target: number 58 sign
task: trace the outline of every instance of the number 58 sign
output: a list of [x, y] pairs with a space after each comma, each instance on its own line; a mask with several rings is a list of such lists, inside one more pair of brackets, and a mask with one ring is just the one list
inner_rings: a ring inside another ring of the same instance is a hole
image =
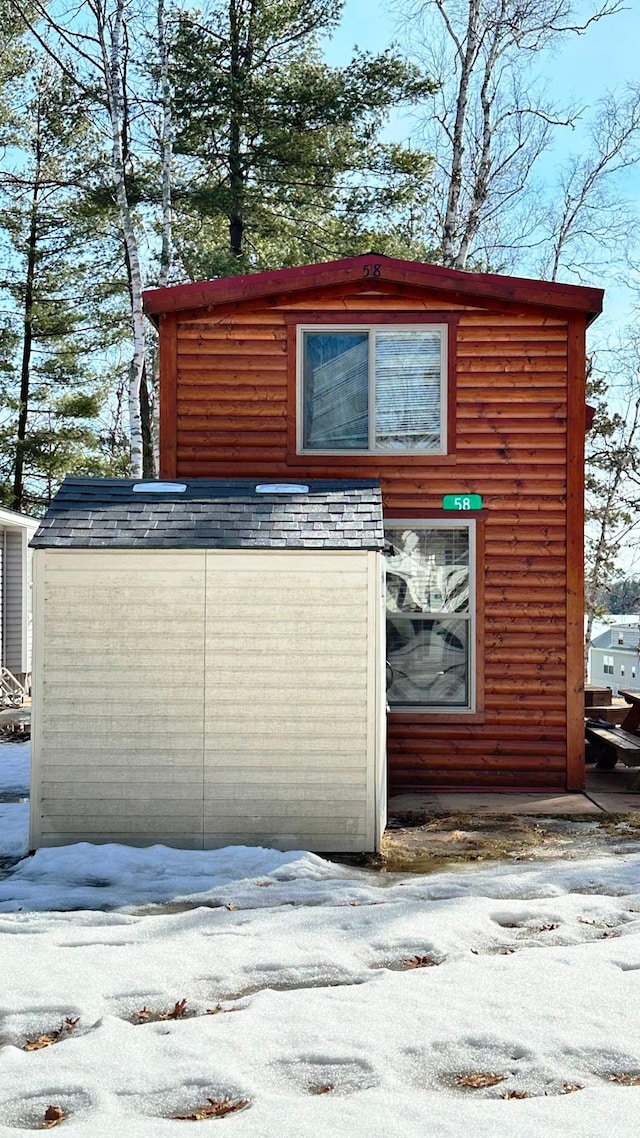
[[445, 495], [442, 500], [442, 508], [446, 510], [470, 511], [482, 509], [482, 497], [477, 494], [462, 494], [460, 495]]

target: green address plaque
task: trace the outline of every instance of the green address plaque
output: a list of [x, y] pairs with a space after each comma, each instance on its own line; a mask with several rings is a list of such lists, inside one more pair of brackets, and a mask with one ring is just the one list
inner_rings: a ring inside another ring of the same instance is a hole
[[442, 500], [442, 510], [471, 511], [480, 510], [482, 507], [482, 499], [481, 495], [475, 494], [459, 494], [455, 495], [445, 495]]

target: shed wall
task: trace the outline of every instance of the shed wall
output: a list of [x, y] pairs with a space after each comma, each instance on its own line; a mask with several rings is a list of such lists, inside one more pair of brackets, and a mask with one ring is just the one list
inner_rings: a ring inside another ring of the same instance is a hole
[[377, 842], [375, 776], [381, 759], [375, 727], [381, 697], [377, 647], [380, 555], [363, 552], [122, 552], [37, 550], [38, 634], [35, 684], [33, 846], [82, 841], [156, 842], [199, 849], [241, 843], [330, 851], [375, 849]]
[[[478, 589], [485, 594], [479, 629], [478, 670], [484, 670], [483, 705], [475, 716], [389, 715], [389, 776], [391, 793], [452, 788], [559, 789], [580, 785], [583, 771], [580, 710], [582, 679], [580, 660], [582, 595], [581, 575], [584, 370], [580, 346], [584, 338], [584, 317], [508, 304], [462, 304], [398, 285], [374, 295], [348, 285], [290, 297], [271, 297], [268, 305], [254, 302], [163, 317], [163, 475], [185, 477], [379, 477], [387, 516], [437, 517], [445, 493], [481, 493], [484, 501], [484, 574]], [[297, 457], [291, 431], [295, 418], [294, 363], [291, 352], [291, 321], [367, 315], [374, 320], [380, 313], [409, 323], [417, 314], [457, 319], [455, 377], [456, 395], [451, 451], [444, 459], [429, 456]]]

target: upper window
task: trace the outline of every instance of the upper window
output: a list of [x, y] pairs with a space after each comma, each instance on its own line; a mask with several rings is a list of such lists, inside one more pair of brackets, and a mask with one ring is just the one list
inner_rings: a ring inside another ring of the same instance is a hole
[[475, 556], [473, 523], [427, 522], [394, 522], [385, 525], [387, 542], [386, 577], [388, 700], [392, 710], [473, 710], [475, 704], [474, 681]]
[[614, 675], [614, 660], [613, 656], [604, 655], [603, 671], [606, 674]]
[[298, 328], [298, 367], [299, 449], [304, 452], [339, 453], [445, 453], [447, 325], [396, 325], [320, 326]]

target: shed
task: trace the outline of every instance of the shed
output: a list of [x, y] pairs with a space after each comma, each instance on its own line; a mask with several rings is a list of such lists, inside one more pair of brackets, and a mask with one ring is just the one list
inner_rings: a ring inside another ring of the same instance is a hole
[[259, 484], [254, 480], [187, 480], [162, 484], [124, 480], [66, 479], [33, 540], [36, 615], [31, 848], [82, 841], [207, 848], [243, 844], [328, 851], [375, 851], [385, 824], [382, 568], [383, 531], [380, 490], [376, 481], [310, 481], [303, 484]]
[[491, 274], [465, 272], [371, 254], [337, 261], [163, 288], [145, 293], [146, 310], [160, 331], [160, 452], [162, 477], [374, 478], [380, 481], [387, 538], [387, 648], [393, 676], [389, 690], [388, 763], [390, 794], [456, 790], [565, 791], [584, 785], [583, 656], [583, 465], [585, 426], [585, 331], [602, 307], [601, 289]]

